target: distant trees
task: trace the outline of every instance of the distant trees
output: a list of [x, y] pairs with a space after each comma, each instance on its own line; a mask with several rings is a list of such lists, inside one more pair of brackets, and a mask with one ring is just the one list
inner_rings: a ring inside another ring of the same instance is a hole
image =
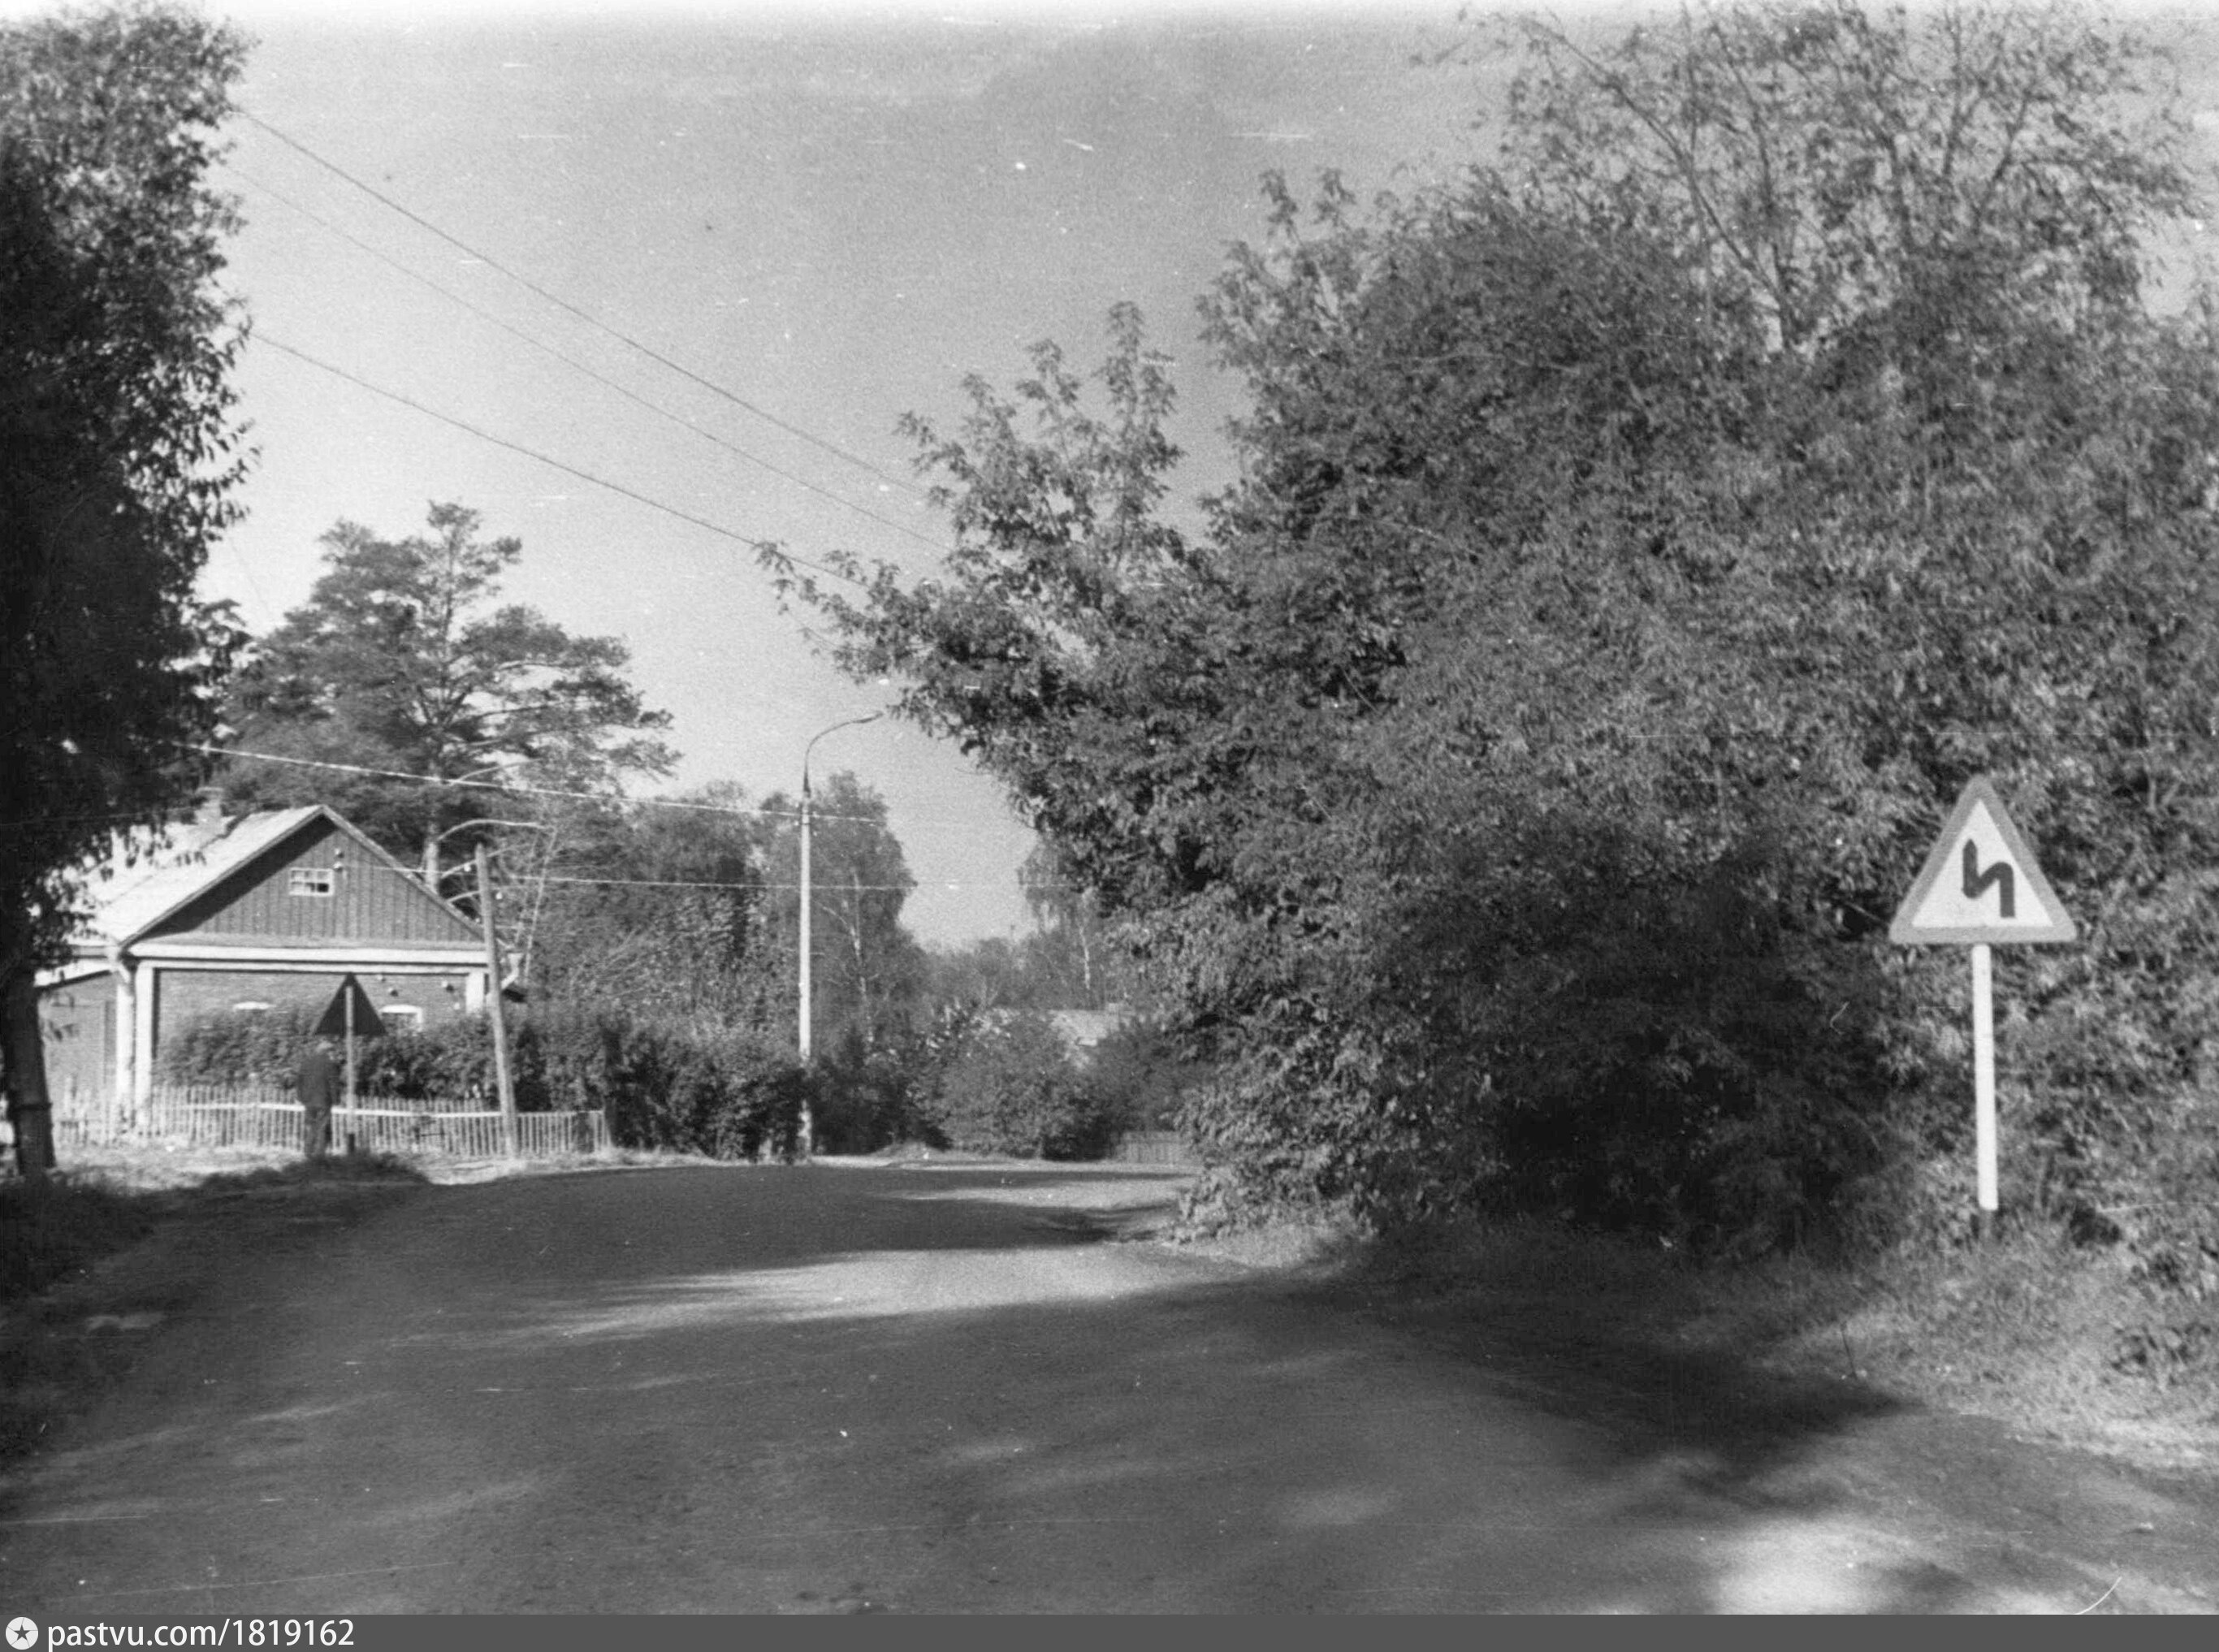
[[[306, 603], [257, 644], [235, 684], [227, 715], [245, 750], [411, 776], [485, 784], [530, 777], [543, 786], [612, 791], [621, 778], [667, 773], [674, 756], [656, 736], [668, 717], [645, 706], [625, 675], [629, 652], [616, 637], [575, 636], [525, 606], [494, 606], [503, 574], [522, 555], [517, 538], [482, 539], [479, 513], [448, 502], [430, 507], [426, 533], [394, 541], [344, 520], [324, 537], [326, 569]], [[420, 860], [427, 881], [438, 882], [444, 835], [468, 849], [467, 823], [482, 810], [486, 792], [362, 773], [234, 759], [226, 772], [227, 790], [245, 801], [271, 807], [311, 799], [328, 802], [391, 847]]]
[[973, 752], [1137, 944], [1219, 1078], [1196, 1109], [1222, 1209], [1333, 1197], [1391, 1220], [1504, 1202], [1732, 1251], [1942, 1224], [1932, 1194], [1962, 1132], [1956, 972], [1885, 945], [1884, 924], [1949, 800], [1972, 772], [1997, 773], [2090, 937], [2077, 953], [2009, 958], [2023, 1186], [2077, 1232], [2123, 1231], [2148, 1266], [2219, 1237], [2156, 1183], [2219, 1162], [2195, 1089], [2209, 1070], [2219, 944], [2200, 881], [2219, 848], [2219, 331], [2209, 298], [2164, 315], [2145, 302], [2148, 235], [2191, 201], [2180, 122], [2141, 90], [2149, 59], [2070, 9], [1874, 13], [1831, 3], [1708, 9], [1604, 45], [1536, 28], [1501, 162], [1440, 191], [1361, 207], [1329, 176], [1308, 204], [1271, 179], [1269, 241], [1236, 251], [1204, 306], [1217, 357], [1247, 383], [1238, 481], [1190, 538], [1162, 519], [1171, 383], [1128, 310], [1091, 385], [1046, 345], [1008, 397], [974, 379], [955, 434], [916, 425], [959, 538], [939, 578], [910, 587], [880, 568], [861, 599], [799, 585], [840, 630], [851, 670], [905, 678], [904, 711]]
[[1050, 844], [1038, 844], [1020, 870], [1020, 883], [1035, 923], [1029, 931], [1016, 938], [988, 937], [931, 956], [928, 997], [935, 1003], [957, 1003], [989, 1010], [1101, 1009], [1140, 996], [1140, 984], [1130, 957], [1117, 941], [1093, 893], [1071, 880]]
[[[915, 881], [888, 820], [886, 802], [877, 792], [843, 770], [814, 789], [811, 833], [813, 1043], [827, 1049], [849, 1030], [867, 1047], [886, 1040], [908, 1022], [922, 984], [925, 954], [901, 921], [902, 910]], [[780, 792], [764, 799], [762, 857], [772, 896], [768, 904], [768, 929], [784, 956], [798, 960], [799, 940], [799, 802]], [[798, 1003], [791, 997], [788, 1026], [798, 1025]]]
[[778, 932], [765, 869], [766, 823], [737, 785], [722, 781], [654, 806], [542, 804], [539, 830], [513, 841], [496, 899], [531, 994], [641, 1015], [665, 1015], [743, 1028], [774, 1041], [787, 1041], [792, 1030], [780, 1013], [791, 997], [792, 953]]
[[207, 740], [215, 723], [214, 694], [238, 636], [225, 610], [199, 602], [195, 581], [210, 548], [237, 513], [231, 496], [244, 468], [228, 377], [245, 327], [214, 286], [234, 212], [206, 181], [246, 47], [241, 34], [177, 9], [140, 7], [0, 25], [0, 765], [8, 801], [0, 829], [0, 972], [9, 1103], [22, 1172], [39, 1175], [53, 1162], [33, 977], [66, 937], [79, 873], [118, 830], [158, 819], [190, 786], [197, 762], [181, 745]]
[[[656, 804], [532, 798], [521, 830], [506, 834], [496, 882], [497, 922], [532, 997], [743, 1028], [775, 1044], [792, 1045], [798, 1034], [799, 920], [798, 807], [780, 793], [754, 802], [738, 786], [723, 781]], [[924, 953], [900, 920], [912, 879], [880, 795], [844, 771], [820, 786], [812, 835], [815, 957], [812, 980], [817, 1047], [828, 1053], [850, 1036], [866, 1049], [892, 1045], [909, 1027], [924, 987]]]

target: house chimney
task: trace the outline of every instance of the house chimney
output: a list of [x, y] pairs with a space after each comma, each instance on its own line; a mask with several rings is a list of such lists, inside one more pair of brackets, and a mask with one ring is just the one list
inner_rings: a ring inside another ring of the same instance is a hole
[[224, 788], [219, 784], [212, 783], [202, 787], [198, 792], [194, 823], [197, 827], [212, 829], [221, 827], [224, 821]]

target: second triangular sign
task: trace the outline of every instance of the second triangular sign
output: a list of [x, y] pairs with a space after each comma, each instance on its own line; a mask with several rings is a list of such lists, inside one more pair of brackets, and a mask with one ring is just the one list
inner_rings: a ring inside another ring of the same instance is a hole
[[1991, 782], [1983, 775], [1967, 782], [1913, 887], [1894, 915], [1888, 936], [1895, 944], [2011, 944], [2073, 941], [2078, 930], [2010, 818]]
[[[382, 1035], [386, 1030], [382, 1019], [353, 973], [346, 974], [313, 1031], [316, 1036], [339, 1037], [350, 1033], [357, 1037], [374, 1037]], [[347, 1015], [351, 996], [353, 1011], [351, 1025]]]

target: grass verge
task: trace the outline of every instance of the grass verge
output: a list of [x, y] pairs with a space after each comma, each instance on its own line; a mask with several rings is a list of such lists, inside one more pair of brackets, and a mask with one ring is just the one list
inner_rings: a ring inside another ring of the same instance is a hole
[[1904, 1255], [1858, 1264], [1793, 1256], [1737, 1267], [1697, 1265], [1675, 1252], [1532, 1221], [1499, 1221], [1385, 1239], [1310, 1225], [1275, 1242], [1328, 1289], [1359, 1295], [1369, 1307], [1484, 1324], [1490, 1337], [1538, 1351], [1627, 1367], [1630, 1359], [1739, 1369], [1786, 1383], [1856, 1384], [1886, 1403], [1910, 1403], [1992, 1419], [2019, 1433], [2162, 1469], [2219, 1469], [2219, 1350], [2160, 1367], [2130, 1358], [2134, 1326], [2147, 1311], [2121, 1256], [2025, 1231], [1938, 1255]]
[[275, 1196], [331, 1187], [423, 1182], [427, 1177], [408, 1162], [384, 1155], [339, 1156], [313, 1163], [292, 1156], [245, 1149], [184, 1152], [107, 1150], [86, 1155], [83, 1162], [40, 1181], [0, 1180], [0, 1307], [23, 1301], [86, 1276], [97, 1262], [146, 1238], [161, 1221], [199, 1202], [248, 1194]]
[[60, 1279], [81, 1272], [102, 1257], [134, 1243], [152, 1230], [152, 1221], [142, 1199], [97, 1182], [54, 1177], [40, 1182], [0, 1182], [0, 1304], [31, 1295]]
[[87, 1410], [138, 1361], [145, 1332], [190, 1305], [226, 1274], [227, 1260], [297, 1229], [301, 1220], [338, 1228], [383, 1205], [391, 1193], [426, 1181], [416, 1166], [383, 1156], [336, 1157], [311, 1164], [294, 1154], [246, 1150], [104, 1150], [74, 1154], [70, 1169], [37, 1183], [0, 1182], [0, 1466], [34, 1447], [67, 1419]]

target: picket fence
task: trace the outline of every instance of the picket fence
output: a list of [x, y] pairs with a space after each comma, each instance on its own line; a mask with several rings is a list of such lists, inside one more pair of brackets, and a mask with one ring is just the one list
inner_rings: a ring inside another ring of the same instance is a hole
[[[288, 1090], [232, 1087], [157, 1087], [149, 1102], [136, 1108], [73, 1100], [56, 1108], [53, 1122], [59, 1143], [109, 1144], [154, 1140], [177, 1145], [298, 1149], [304, 1142], [303, 1110]], [[351, 1143], [362, 1151], [480, 1158], [503, 1156], [507, 1152], [502, 1114], [441, 1102], [406, 1102], [373, 1096], [355, 1109], [341, 1105], [332, 1113], [333, 1146], [342, 1152]], [[516, 1120], [518, 1155], [541, 1159], [606, 1152], [612, 1147], [604, 1112], [591, 1110], [519, 1114]]]

